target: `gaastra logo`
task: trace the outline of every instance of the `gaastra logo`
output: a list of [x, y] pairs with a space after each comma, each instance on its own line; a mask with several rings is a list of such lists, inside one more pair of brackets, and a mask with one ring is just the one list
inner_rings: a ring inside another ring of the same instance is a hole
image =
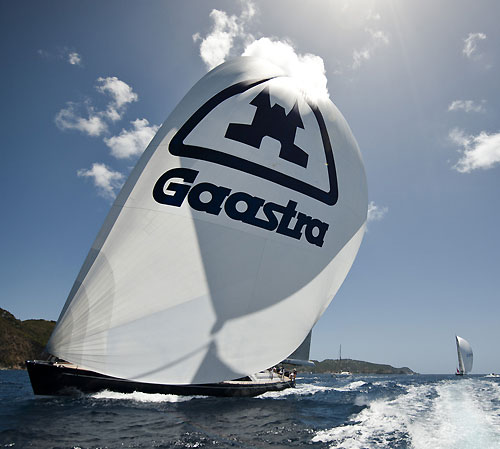
[[324, 162], [321, 166], [324, 172], [318, 173], [326, 179], [327, 188], [323, 189], [304, 178], [280, 171], [266, 164], [226, 152], [214, 146], [211, 138], [194, 142], [190, 138], [203, 123], [207, 119], [216, 112], [219, 105], [253, 88], [257, 93], [248, 104], [255, 109], [251, 123], [230, 123], [221, 124], [222, 135], [225, 139], [243, 144], [254, 148], [257, 155], [260, 150], [263, 137], [268, 137], [280, 143], [279, 158], [304, 169], [304, 175], [310, 168], [310, 149], [301, 148], [295, 144], [297, 128], [305, 129], [297, 102], [286, 115], [284, 107], [278, 104], [271, 105], [269, 89], [271, 82], [280, 77], [249, 82], [240, 82], [219, 92], [202, 105], [181, 127], [169, 144], [169, 152], [176, 156], [202, 160], [228, 167], [272, 182], [315, 199], [329, 206], [335, 205], [338, 199], [338, 190], [336, 170], [332, 146], [323, 116], [318, 106], [306, 100], [303, 107], [311, 109], [315, 124], [305, 131], [319, 135], [318, 147], [314, 151], [324, 153]]
[[[321, 221], [296, 210], [297, 202], [289, 200], [286, 206], [271, 202], [244, 192], [234, 192], [226, 187], [204, 182], [192, 185], [199, 172], [195, 170], [186, 168], [174, 168], [164, 173], [157, 181], [153, 190], [153, 198], [159, 203], [176, 207], [180, 207], [187, 197], [189, 205], [195, 210], [218, 216], [224, 208], [225, 213], [229, 218], [238, 221], [299, 240], [304, 233], [307, 242], [322, 247], [329, 225]], [[175, 182], [171, 179], [181, 179], [183, 183]], [[266, 218], [257, 218], [258, 214]]]
[[260, 149], [263, 138], [267, 136], [278, 141], [281, 145], [279, 157], [287, 161], [306, 168], [309, 157], [307, 153], [294, 143], [297, 128], [305, 129], [300, 115], [297, 100], [289, 113], [285, 114], [285, 110], [280, 104], [274, 104], [271, 108], [271, 101], [268, 87], [265, 87], [249, 104], [257, 108], [251, 124], [230, 123], [226, 132], [225, 137], [240, 142], [258, 149]]

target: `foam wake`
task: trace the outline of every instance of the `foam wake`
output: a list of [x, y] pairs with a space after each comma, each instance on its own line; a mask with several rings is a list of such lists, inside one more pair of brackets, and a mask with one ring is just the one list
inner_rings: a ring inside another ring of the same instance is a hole
[[308, 396], [327, 391], [332, 391], [336, 388], [310, 384], [297, 384], [295, 388], [290, 388], [280, 391], [273, 391], [264, 393], [256, 397], [262, 399], [266, 399], [270, 398], [275, 399], [282, 399], [286, 398], [290, 396]]
[[355, 416], [345, 425], [317, 432], [311, 441], [331, 443], [331, 447], [341, 447], [347, 449], [359, 449], [369, 447], [410, 447], [414, 449], [468, 449], [475, 448], [488, 449], [499, 448], [500, 434], [500, 419], [499, 412], [500, 388], [496, 383], [477, 379], [462, 379], [409, 387], [406, 392], [393, 399], [379, 399], [370, 403], [368, 407]]
[[90, 396], [95, 399], [114, 400], [125, 400], [146, 403], [163, 403], [167, 402], [171, 403], [188, 401], [201, 396], [181, 396], [169, 394], [151, 394], [139, 392], [127, 393], [121, 393], [105, 390]]
[[333, 390], [345, 392], [346, 391], [354, 391], [358, 390], [361, 386], [366, 385], [366, 382], [362, 381], [354, 381], [342, 387], [333, 388], [335, 389]]

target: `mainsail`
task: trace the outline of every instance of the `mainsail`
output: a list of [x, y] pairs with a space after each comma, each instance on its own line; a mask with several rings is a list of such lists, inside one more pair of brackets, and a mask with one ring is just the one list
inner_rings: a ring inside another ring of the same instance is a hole
[[352, 265], [364, 233], [367, 211], [366, 179], [359, 149], [343, 116], [328, 98], [315, 98], [285, 72], [271, 63], [252, 58], [242, 58], [219, 66], [200, 79], [168, 117], [140, 159], [114, 203], [74, 283], [46, 349], [53, 355], [85, 368], [111, 376], [144, 382], [177, 384], [210, 383], [246, 376], [279, 363], [301, 344], [337, 292]]
[[314, 362], [309, 360], [310, 354], [310, 349], [312, 334], [312, 329], [306, 337], [299, 347], [282, 362], [291, 364], [307, 366], [314, 366]]
[[458, 370], [459, 374], [465, 374], [469, 373], [472, 369], [473, 359], [473, 354], [471, 346], [468, 341], [456, 335], [456, 341], [458, 357], [458, 363], [459, 365]]

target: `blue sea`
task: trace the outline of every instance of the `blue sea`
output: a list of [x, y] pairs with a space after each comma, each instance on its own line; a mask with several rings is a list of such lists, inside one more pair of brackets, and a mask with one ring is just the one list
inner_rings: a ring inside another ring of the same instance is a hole
[[289, 448], [295, 447], [360, 449], [364, 448], [419, 449], [479, 449], [500, 448], [500, 378], [481, 376], [464, 377], [433, 375], [395, 376], [364, 376], [300, 375], [296, 388], [252, 398], [181, 397], [172, 395], [120, 394], [107, 391], [78, 397], [34, 397], [26, 371], [0, 371], [0, 447], [25, 448]]

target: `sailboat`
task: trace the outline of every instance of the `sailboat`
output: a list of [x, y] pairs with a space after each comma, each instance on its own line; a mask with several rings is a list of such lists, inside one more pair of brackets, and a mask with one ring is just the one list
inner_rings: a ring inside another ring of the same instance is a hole
[[339, 368], [338, 373], [335, 374], [338, 376], [348, 376], [352, 374], [352, 373], [348, 371], [344, 371], [342, 368], [342, 352], [341, 343], [339, 346]]
[[308, 359], [310, 332], [335, 295], [351, 267], [364, 235], [367, 212], [366, 180], [360, 151], [347, 123], [327, 95], [318, 93], [272, 63], [258, 58], [244, 57], [219, 65], [195, 84], [165, 121], [141, 157], [117, 197], [80, 270], [47, 345], [47, 360], [26, 362], [34, 393], [48, 395], [97, 392], [106, 388], [112, 391], [225, 396], [250, 396], [294, 386], [294, 379], [271, 369], [285, 360]]
[[473, 354], [471, 346], [468, 341], [461, 337], [456, 336], [456, 340], [458, 359], [458, 366], [456, 374], [462, 376], [468, 373], [472, 370], [473, 360]]

